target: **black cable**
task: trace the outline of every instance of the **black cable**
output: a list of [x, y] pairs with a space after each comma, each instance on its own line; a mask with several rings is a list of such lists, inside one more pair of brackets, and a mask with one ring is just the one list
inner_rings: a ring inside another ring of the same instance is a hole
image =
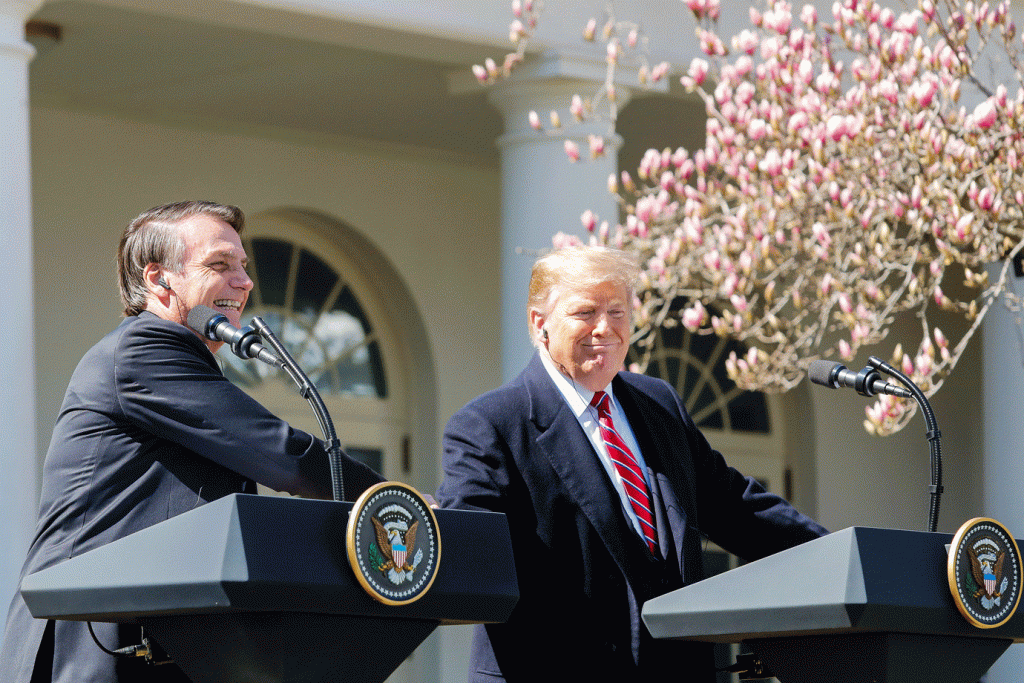
[[98, 638], [94, 630], [92, 621], [87, 622], [88, 630], [97, 646], [104, 652], [109, 655], [117, 657], [150, 657], [150, 650], [144, 642], [137, 645], [130, 646], [116, 650], [112, 650], [103, 645]]

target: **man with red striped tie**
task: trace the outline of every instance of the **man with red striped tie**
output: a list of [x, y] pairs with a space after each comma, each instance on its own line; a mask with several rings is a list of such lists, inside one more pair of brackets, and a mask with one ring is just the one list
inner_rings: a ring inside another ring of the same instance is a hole
[[696, 427], [674, 391], [665, 381], [622, 371], [632, 329], [632, 304], [639, 268], [624, 252], [600, 247], [575, 247], [550, 252], [534, 264], [528, 303], [529, 332], [538, 352], [517, 380], [473, 400], [450, 419], [444, 435], [444, 479], [437, 496], [442, 506], [507, 513], [521, 598], [508, 622], [476, 628], [469, 679], [474, 682], [591, 680], [632, 681], [657, 677], [686, 683], [715, 681], [710, 651], [705, 644], [653, 640], [639, 618], [644, 601], [703, 578], [702, 544], [705, 537], [749, 561], [824, 535], [827, 531], [754, 481], [729, 467]]

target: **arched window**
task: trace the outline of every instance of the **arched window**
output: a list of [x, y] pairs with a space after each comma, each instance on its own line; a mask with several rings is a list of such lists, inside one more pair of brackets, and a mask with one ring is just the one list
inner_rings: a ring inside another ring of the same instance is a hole
[[[711, 334], [693, 333], [681, 325], [654, 329], [645, 373], [665, 380], [671, 384], [683, 399], [685, 406], [697, 425], [702, 428], [758, 434], [770, 434], [771, 426], [768, 403], [764, 394], [741, 389], [728, 377], [724, 362], [732, 351], [742, 356], [746, 349], [738, 342]], [[630, 363], [637, 359], [635, 352], [631, 351]]]
[[[258, 313], [284, 344], [323, 395], [341, 395], [387, 397], [387, 381], [379, 345], [373, 327], [351, 288], [334, 268], [308, 249], [281, 239], [256, 237], [242, 241], [251, 259], [249, 271], [254, 284], [247, 307], [248, 313]], [[252, 389], [265, 381], [292, 382], [284, 373], [264, 364], [244, 361], [229, 353], [222, 353], [226, 375], [240, 386]]]
[[[386, 478], [404, 481], [426, 492], [436, 488], [436, 403], [432, 361], [423, 322], [403, 281], [372, 243], [352, 228], [323, 214], [291, 208], [251, 215], [241, 239], [250, 261], [248, 272], [255, 283], [241, 321], [246, 325], [255, 314], [266, 322], [317, 387], [346, 453], [380, 471]], [[274, 413], [294, 426], [320, 437], [324, 436], [311, 408], [285, 373], [260, 362], [241, 360], [224, 347], [218, 353], [226, 376]]]

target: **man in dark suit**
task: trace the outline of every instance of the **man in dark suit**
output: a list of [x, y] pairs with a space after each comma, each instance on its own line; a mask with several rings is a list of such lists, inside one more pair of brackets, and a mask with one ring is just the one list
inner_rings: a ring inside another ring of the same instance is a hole
[[640, 618], [644, 601], [703, 578], [702, 547], [705, 537], [748, 560], [756, 559], [828, 533], [823, 528], [733, 469], [708, 444], [669, 385], [659, 380], [622, 371], [632, 327], [631, 310], [638, 269], [629, 256], [613, 249], [582, 247], [554, 251], [536, 262], [532, 275], [528, 308], [529, 331], [538, 352], [524, 372], [508, 385], [475, 399], [451, 418], [444, 435], [444, 480], [437, 496], [442, 506], [503, 512], [508, 516], [521, 597], [508, 623], [476, 627], [469, 680], [476, 682], [588, 680], [625, 681], [650, 680], [713, 681], [713, 665], [706, 645], [653, 640]]
[[[291, 428], [226, 380], [212, 354], [221, 344], [202, 338], [185, 326], [189, 310], [201, 304], [223, 313], [236, 328], [253, 284], [245, 270], [247, 259], [239, 237], [245, 219], [238, 208], [205, 202], [185, 202], [153, 208], [139, 216], [126, 229], [118, 250], [119, 279], [126, 318], [83, 357], [69, 384], [44, 465], [39, 522], [23, 571], [23, 577], [236, 491], [256, 493], [255, 483], [310, 497], [331, 498], [332, 492], [325, 444], [308, 434]], [[86, 683], [188, 681], [176, 665], [151, 666], [139, 658], [117, 658], [100, 649], [84, 623], [33, 619], [19, 593], [12, 599], [0, 661], [0, 671], [6, 683]], [[141, 642], [139, 627], [94, 623], [95, 638], [110, 651]], [[381, 479], [376, 473], [345, 457], [343, 474], [348, 495], [355, 495]]]

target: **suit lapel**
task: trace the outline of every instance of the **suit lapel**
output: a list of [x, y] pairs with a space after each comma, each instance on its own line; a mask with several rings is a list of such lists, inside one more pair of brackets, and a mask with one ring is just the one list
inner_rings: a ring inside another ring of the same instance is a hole
[[686, 493], [689, 500], [694, 500], [693, 479], [687, 475], [682, 465], [690, 457], [681, 418], [618, 376], [613, 381], [613, 389], [631, 426], [649, 468], [666, 474], [674, 485], [678, 486], [680, 491]]
[[[696, 497], [693, 474], [684, 464], [690, 462], [686, 440], [679, 416], [674, 414], [647, 395], [618, 376], [613, 381], [613, 388], [634, 433], [648, 468], [648, 480], [653, 484], [651, 493], [656, 517], [656, 525], [665, 560], [680, 562], [680, 572], [685, 575], [682, 561], [688, 556], [683, 544], [687, 541], [687, 525], [697, 529], [696, 512], [693, 506]], [[674, 551], [669, 553], [667, 543]]]
[[[622, 511], [621, 499], [615, 490], [579, 422], [552, 381], [537, 355], [523, 375], [530, 396], [531, 418], [538, 430], [537, 446], [540, 453], [548, 459], [565, 490], [585, 514], [622, 572], [627, 576], [631, 575], [630, 568], [639, 558], [644, 557], [642, 542], [629, 525]], [[635, 554], [627, 550], [634, 547], [638, 550]]]

